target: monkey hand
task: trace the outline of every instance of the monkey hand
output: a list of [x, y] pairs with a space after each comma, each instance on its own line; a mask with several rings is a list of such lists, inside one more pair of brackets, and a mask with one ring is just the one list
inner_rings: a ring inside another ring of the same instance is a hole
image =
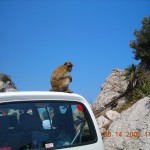
[[69, 76], [70, 82], [72, 82], [72, 76]]

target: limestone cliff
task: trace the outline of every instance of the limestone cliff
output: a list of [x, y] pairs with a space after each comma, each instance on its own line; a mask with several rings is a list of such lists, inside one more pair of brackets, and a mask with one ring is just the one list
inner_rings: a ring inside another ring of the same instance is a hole
[[[124, 93], [127, 88], [128, 84], [128, 83], [125, 79], [125, 71], [123, 70], [118, 69], [114, 69], [108, 77], [105, 82], [101, 87], [101, 91], [94, 103], [93, 106], [93, 108], [97, 110], [101, 107], [104, 107], [104, 105], [112, 101], [113, 97], [117, 97], [123, 93]], [[123, 99], [124, 101], [124, 98]]]
[[10, 76], [9, 76], [5, 74], [2, 74], [1, 72], [0, 77], [0, 92], [13, 92], [17, 91], [17, 89], [15, 85]]
[[150, 150], [150, 139], [149, 141], [150, 133], [150, 97], [146, 97], [140, 100], [131, 107], [120, 114], [120, 117], [113, 122], [112, 123], [107, 132], [112, 135], [108, 137], [106, 136], [104, 139], [105, 150], [119, 150], [117, 149], [124, 150]]
[[[120, 113], [116, 111], [115, 110], [122, 105], [126, 104], [128, 100], [124, 94], [127, 90], [129, 86], [129, 82], [126, 80], [125, 75], [125, 70], [115, 69], [114, 69], [108, 77], [105, 82], [101, 87], [101, 91], [94, 103], [93, 102], [92, 108], [96, 117], [99, 127], [100, 131], [102, 134], [104, 142], [105, 149], [108, 150], [149, 150], [150, 148], [150, 143], [149, 139], [150, 133], [150, 97], [146, 97], [142, 99], [139, 100], [131, 106], [125, 110]], [[118, 96], [117, 103], [112, 109], [111, 105], [107, 105], [117, 98]]]

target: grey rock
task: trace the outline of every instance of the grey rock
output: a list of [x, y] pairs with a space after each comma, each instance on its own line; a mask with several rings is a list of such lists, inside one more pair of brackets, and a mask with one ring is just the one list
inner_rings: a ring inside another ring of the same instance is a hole
[[0, 81], [0, 91], [3, 91], [4, 87], [4, 82], [2, 81]]
[[5, 92], [16, 92], [18, 90], [13, 88], [8, 88], [8, 90], [7, 88]]
[[103, 138], [107, 131], [105, 128], [101, 128], [99, 129], [102, 136], [102, 138]]
[[[150, 136], [150, 98], [148, 97], [147, 97], [140, 100], [131, 107], [125, 111], [121, 113], [121, 116], [113, 122], [110, 126], [108, 130], [111, 132], [112, 136], [110, 137], [104, 138], [104, 140], [105, 150], [116, 150], [120, 149], [127, 150], [149, 150], [150, 148], [150, 142], [149, 137], [146, 136], [146, 133], [149, 133]], [[117, 136], [117, 133], [122, 133], [122, 136]], [[139, 135], [139, 136], [136, 135], [140, 134]]]
[[0, 92], [13, 92], [17, 91], [17, 89], [14, 83], [11, 79], [11, 77], [5, 74], [0, 74]]
[[108, 118], [113, 121], [120, 117], [120, 113], [119, 113], [116, 111], [110, 110], [106, 112], [106, 114], [107, 118]]
[[110, 123], [110, 120], [109, 120], [102, 115], [100, 117], [96, 118], [99, 128], [101, 128], [105, 126], [106, 124]]
[[[105, 82], [101, 87], [101, 91], [100, 93], [93, 104], [92, 109], [93, 107], [95, 111], [96, 110], [100, 109], [100, 108], [105, 106], [105, 104], [107, 104], [112, 101], [112, 98], [120, 96], [120, 95], [126, 91], [128, 84], [129, 84], [127, 80], [125, 80], [125, 70], [118, 69], [114, 69], [108, 77]], [[124, 96], [122, 99], [122, 102], [123, 104], [126, 100]]]

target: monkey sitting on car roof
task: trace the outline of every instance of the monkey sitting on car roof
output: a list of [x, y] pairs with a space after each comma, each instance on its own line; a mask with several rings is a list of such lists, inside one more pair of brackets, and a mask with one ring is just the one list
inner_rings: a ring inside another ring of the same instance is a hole
[[72, 93], [72, 91], [68, 89], [70, 82], [72, 82], [72, 76], [68, 75], [67, 72], [71, 72], [72, 70], [73, 64], [70, 62], [66, 62], [61, 66], [57, 67], [53, 72], [51, 76], [50, 81], [52, 88], [51, 87], [50, 91], [54, 91], [63, 92]]

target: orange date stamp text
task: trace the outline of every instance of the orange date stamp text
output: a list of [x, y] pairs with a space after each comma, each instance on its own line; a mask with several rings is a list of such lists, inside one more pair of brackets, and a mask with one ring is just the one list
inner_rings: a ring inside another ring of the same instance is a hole
[[104, 134], [104, 137], [119, 137], [134, 138], [138, 138], [142, 136], [149, 137], [150, 137], [150, 132], [143, 132], [135, 131], [121, 132], [123, 131], [112, 133], [114, 132], [108, 131]]

